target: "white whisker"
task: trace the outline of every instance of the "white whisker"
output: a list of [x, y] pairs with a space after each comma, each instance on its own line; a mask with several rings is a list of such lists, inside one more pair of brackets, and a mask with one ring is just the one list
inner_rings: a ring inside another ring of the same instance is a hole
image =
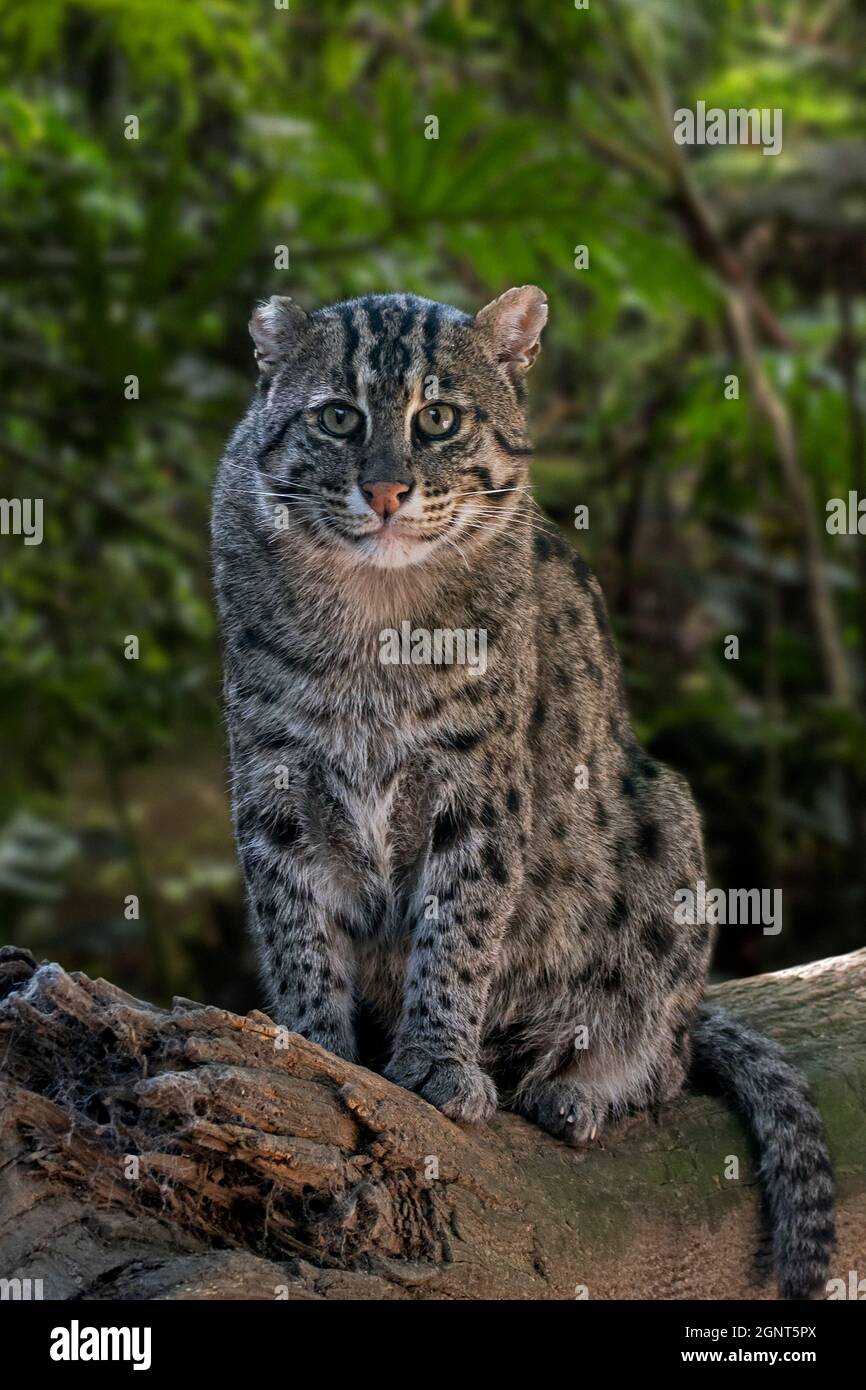
[[519, 486], [499, 488], [483, 489], [474, 489], [469, 491], [449, 494], [452, 497], [462, 497], [484, 495], [489, 495], [497, 493], [520, 492], [525, 492], [533, 490], [534, 485]]

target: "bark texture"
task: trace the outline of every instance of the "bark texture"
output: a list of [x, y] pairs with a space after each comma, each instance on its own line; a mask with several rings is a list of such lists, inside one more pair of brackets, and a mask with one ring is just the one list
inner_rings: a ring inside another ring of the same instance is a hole
[[[91, 980], [7, 946], [0, 954], [0, 1277], [42, 1279], [45, 1299], [574, 1299], [584, 1288], [589, 1299], [773, 1298], [776, 1290], [751, 1282], [759, 1222], [754, 1162], [744, 1131], [720, 1101], [687, 1095], [659, 1115], [635, 1117], [583, 1150], [570, 1150], [518, 1117], [500, 1113], [488, 1126], [462, 1130], [419, 1098], [276, 1027], [259, 1011], [242, 1017], [180, 999], [169, 1012], [139, 1001], [104, 980]], [[715, 988], [712, 996], [781, 1042], [811, 1077], [826, 1121], [837, 1175], [839, 1240], [831, 1274], [846, 1279], [850, 1270], [866, 1266], [866, 950], [797, 969]], [[732, 1156], [739, 1160], [739, 1179], [725, 1177]]]

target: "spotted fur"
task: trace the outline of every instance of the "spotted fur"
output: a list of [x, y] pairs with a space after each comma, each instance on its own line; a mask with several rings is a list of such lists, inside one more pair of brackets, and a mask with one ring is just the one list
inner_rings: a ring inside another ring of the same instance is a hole
[[[373, 1059], [377, 1038], [387, 1074], [459, 1120], [481, 1120], [503, 1103], [574, 1144], [592, 1138], [609, 1119], [673, 1099], [695, 1065], [720, 1077], [759, 1135], [781, 1287], [788, 1295], [809, 1293], [822, 1279], [832, 1235], [829, 1165], [819, 1120], [799, 1078], [768, 1044], [729, 1019], [701, 1012], [711, 929], [674, 923], [674, 892], [705, 876], [700, 821], [685, 780], [642, 750], [628, 721], [619, 662], [598, 581], [531, 500], [523, 378], [537, 351], [547, 308], [541, 291], [523, 286], [474, 316], [409, 295], [372, 296], [306, 314], [289, 300], [273, 299], [257, 311], [251, 327], [261, 371], [259, 390], [225, 453], [216, 486], [212, 541], [224, 646], [236, 833], [269, 1005], [278, 1020], [344, 1057]], [[381, 633], [408, 620], [414, 629], [485, 630], [488, 666], [382, 664]], [[433, 399], [456, 411], [457, 427], [441, 440], [420, 434], [419, 413]], [[359, 425], [348, 438], [327, 433], [321, 413], [333, 401]], [[400, 509], [383, 519], [369, 501], [371, 485], [389, 484]]]

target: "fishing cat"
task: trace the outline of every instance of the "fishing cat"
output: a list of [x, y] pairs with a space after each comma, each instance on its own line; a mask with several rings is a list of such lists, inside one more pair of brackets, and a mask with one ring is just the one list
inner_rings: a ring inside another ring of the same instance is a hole
[[[832, 1178], [821, 1122], [804, 1082], [773, 1044], [702, 1000], [713, 931], [704, 923], [678, 924], [673, 894], [705, 878], [700, 820], [684, 779], [643, 751], [629, 725], [619, 661], [598, 581], [531, 499], [524, 377], [537, 354], [548, 307], [540, 289], [512, 288], [474, 316], [410, 295], [376, 295], [306, 313], [290, 299], [274, 297], [257, 309], [250, 325], [260, 371], [258, 391], [225, 453], [214, 492], [213, 549], [222, 628], [236, 835], [248, 889], [251, 923], [274, 1018], [346, 1059], [355, 1059], [372, 1023], [387, 1043], [385, 1074], [461, 1121], [481, 1121], [503, 1103], [574, 1145], [596, 1136], [606, 1120], [673, 1099], [695, 1071], [712, 1074], [747, 1118], [758, 1139], [774, 1262], [783, 1295], [805, 1296], [822, 1284], [833, 1239]], [[484, 634], [486, 665], [453, 659], [456, 638]]]

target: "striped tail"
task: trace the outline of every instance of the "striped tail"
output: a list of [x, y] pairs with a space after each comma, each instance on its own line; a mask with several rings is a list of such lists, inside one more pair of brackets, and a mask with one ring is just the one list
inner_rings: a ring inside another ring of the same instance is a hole
[[772, 1263], [783, 1298], [806, 1299], [824, 1285], [835, 1238], [832, 1170], [822, 1121], [804, 1077], [788, 1063], [779, 1047], [723, 1010], [703, 1005], [694, 1034], [694, 1076], [698, 1084], [711, 1077], [748, 1124], [758, 1144], [763, 1213], [767, 1232], [767, 1248], [763, 1256], [764, 1263]]

